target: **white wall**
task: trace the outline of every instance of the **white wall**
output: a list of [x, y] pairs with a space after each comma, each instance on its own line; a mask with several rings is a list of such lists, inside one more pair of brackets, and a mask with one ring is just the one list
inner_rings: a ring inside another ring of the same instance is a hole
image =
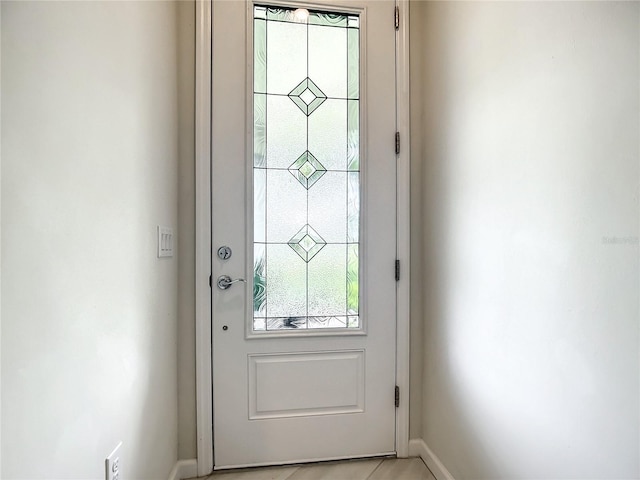
[[422, 7], [423, 43], [424, 147], [423, 168], [425, 333], [423, 439], [457, 479], [637, 479], [639, 475], [639, 251], [639, 2], [428, 2]]
[[177, 340], [177, 259], [156, 259], [156, 224], [177, 227], [177, 98], [176, 3], [170, 2], [2, 2], [2, 93], [2, 213], [2, 460], [2, 479], [103, 479], [105, 457], [119, 440], [123, 440], [122, 466], [125, 479], [165, 479], [177, 458], [176, 344]]

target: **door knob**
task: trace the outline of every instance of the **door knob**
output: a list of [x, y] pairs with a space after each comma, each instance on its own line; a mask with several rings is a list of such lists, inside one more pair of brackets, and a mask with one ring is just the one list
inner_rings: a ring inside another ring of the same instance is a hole
[[223, 275], [217, 278], [217, 285], [219, 289], [224, 290], [228, 289], [231, 285], [235, 283], [240, 282], [246, 283], [246, 280], [241, 278], [233, 280], [230, 276], [226, 275]]

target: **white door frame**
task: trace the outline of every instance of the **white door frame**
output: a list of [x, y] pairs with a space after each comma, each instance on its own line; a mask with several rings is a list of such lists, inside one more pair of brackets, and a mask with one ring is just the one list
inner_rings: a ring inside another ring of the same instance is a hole
[[[196, 0], [196, 46], [195, 129], [196, 243], [195, 248], [196, 272], [196, 406], [197, 440], [197, 476], [209, 475], [214, 468], [213, 443], [212, 358], [211, 299], [210, 279], [212, 262], [211, 227], [211, 71], [212, 8], [211, 0]], [[396, 36], [397, 69], [396, 73], [397, 129], [402, 140], [402, 147], [397, 159], [397, 258], [401, 263], [401, 276], [397, 283], [396, 332], [396, 381], [401, 393], [399, 406], [396, 411], [396, 451], [398, 457], [407, 457], [409, 440], [410, 278], [410, 133], [409, 88], [409, 0], [396, 0], [400, 15], [400, 28]]]

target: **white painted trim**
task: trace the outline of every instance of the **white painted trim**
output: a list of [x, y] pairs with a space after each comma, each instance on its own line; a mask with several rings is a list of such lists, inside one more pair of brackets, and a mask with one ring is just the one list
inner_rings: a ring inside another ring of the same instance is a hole
[[410, 456], [415, 457], [419, 456], [424, 462], [436, 478], [438, 480], [455, 480], [455, 479], [440, 460], [428, 447], [422, 439], [411, 439], [409, 442], [409, 452]]
[[[2, 475], [2, 456], [1, 452], [3, 451], [2, 446], [2, 430], [0, 427], [0, 478]], [[0, 272], [1, 270], [2, 258], [1, 254], [2, 250], [1, 245], [1, 241], [2, 237], [1, 232], [2, 231], [1, 212], [0, 214]], [[1, 197], [2, 199], [1, 190], [1, 182], [2, 160], [0, 152], [0, 213], [2, 210], [1, 207]], [[2, 358], [1, 353], [1, 323], [1, 308], [0, 310], [0, 358]], [[1, 73], [2, 67], [2, 63], [0, 58], [0, 79], [2, 78]], [[2, 417], [2, 412], [1, 401], [0, 404], [0, 420]], [[1, 383], [0, 381], [0, 399], [2, 398], [1, 391], [2, 393]], [[2, 103], [1, 98], [1, 92], [0, 95], [0, 112]], [[0, 7], [0, 26], [1, 24], [1, 13], [2, 9]], [[1, 286], [1, 275], [0, 278], [0, 292], [2, 291]], [[0, 122], [0, 132], [2, 132], [1, 121]], [[1, 304], [1, 292], [0, 294], [0, 306]], [[0, 87], [0, 93], [2, 90], [0, 85]], [[2, 51], [0, 45], [0, 52]]]
[[187, 460], [181, 460], [177, 461], [169, 475], [168, 480], [181, 480], [193, 478], [198, 476], [197, 470], [198, 468], [198, 463], [196, 459], [191, 459]]
[[196, 413], [197, 435], [197, 476], [205, 476], [213, 471], [213, 418], [212, 373], [211, 316], [211, 290], [209, 284], [211, 272], [211, 118], [211, 67], [212, 9], [211, 0], [196, 0], [196, 41], [195, 134], [196, 230], [196, 277], [195, 281], [196, 309]]
[[396, 342], [396, 382], [400, 389], [400, 403], [396, 416], [396, 446], [397, 456], [402, 458], [409, 456], [409, 421], [410, 371], [409, 367], [410, 357], [410, 194], [410, 138], [409, 57], [409, 0], [395, 0], [400, 12], [400, 27], [396, 35], [396, 122], [401, 141], [400, 153], [397, 158], [397, 233], [397, 259], [400, 260], [401, 270], [400, 279], [397, 283], [397, 292], [396, 317], [397, 321]]

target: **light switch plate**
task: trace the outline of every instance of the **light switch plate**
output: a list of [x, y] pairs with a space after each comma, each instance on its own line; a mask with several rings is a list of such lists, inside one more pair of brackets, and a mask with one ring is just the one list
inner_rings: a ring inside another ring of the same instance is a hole
[[173, 257], [174, 253], [174, 241], [173, 232], [172, 228], [168, 227], [159, 226], [157, 227], [158, 235], [158, 257]]

